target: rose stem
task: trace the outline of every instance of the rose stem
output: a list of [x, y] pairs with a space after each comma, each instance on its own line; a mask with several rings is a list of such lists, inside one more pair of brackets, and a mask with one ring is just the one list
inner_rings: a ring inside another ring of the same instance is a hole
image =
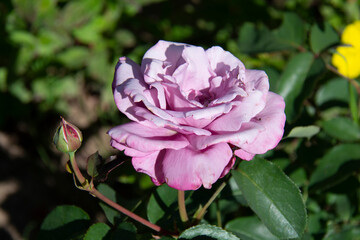
[[161, 227], [158, 226], [148, 221], [134, 213], [130, 211], [116, 203], [109, 199], [98, 191], [98, 190], [94, 188], [89, 192], [91, 193], [98, 198], [107, 204], [120, 212], [150, 228], [158, 232], [163, 232], [161, 228]]
[[76, 177], [80, 183], [82, 187], [86, 182], [85, 176], [84, 178], [83, 176], [79, 169], [75, 159], [75, 152], [71, 152], [69, 153], [70, 163]]
[[217, 225], [222, 228], [222, 225], [221, 214], [219, 201], [217, 198], [215, 202], [216, 204], [216, 213], [217, 221]]
[[184, 191], [178, 190], [178, 201], [180, 217], [182, 221], [182, 222], [187, 223], [189, 219], [188, 218], [187, 212], [186, 210], [185, 199], [185, 195]]
[[92, 184], [90, 185], [80, 171], [76, 162], [74, 152], [70, 152], [72, 153], [69, 153], [70, 161], [72, 168], [77, 179], [81, 184], [84, 190], [85, 190], [89, 192], [96, 197], [115, 209], [131, 218], [148, 227], [158, 232], [164, 232], [160, 227], [152, 223], [132, 212], [123, 207], [109, 199], [98, 191]]
[[205, 214], [207, 209], [216, 198], [226, 185], [226, 181], [224, 181], [214, 193], [198, 214], [197, 214], [193, 217], [195, 218], [197, 223], [202, 219]]

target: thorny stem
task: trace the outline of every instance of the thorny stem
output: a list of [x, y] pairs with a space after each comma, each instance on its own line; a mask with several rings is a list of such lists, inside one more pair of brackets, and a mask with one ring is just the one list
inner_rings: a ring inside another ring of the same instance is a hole
[[111, 200], [98, 191], [94, 186], [92, 182], [92, 180], [90, 184], [88, 181], [81, 173], [75, 160], [75, 154], [76, 153], [73, 152], [69, 153], [69, 154], [71, 166], [74, 172], [74, 174], [76, 178], [81, 184], [81, 189], [87, 191], [91, 194], [104, 202], [118, 211], [137, 221], [142, 224], [152, 229], [157, 232], [161, 233], [165, 233], [165, 231], [159, 226], [152, 223], [132, 212], [123, 207], [116, 203]]
[[180, 217], [182, 222], [184, 223], [188, 223], [189, 219], [187, 214], [185, 202], [185, 195], [184, 191], [178, 190], [178, 202]]

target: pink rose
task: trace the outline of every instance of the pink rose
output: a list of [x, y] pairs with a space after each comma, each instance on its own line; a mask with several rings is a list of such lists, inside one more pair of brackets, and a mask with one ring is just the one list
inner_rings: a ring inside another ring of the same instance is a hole
[[251, 160], [255, 154], [262, 154], [275, 147], [282, 138], [285, 121], [283, 97], [268, 91], [269, 87], [268, 77], [264, 71], [246, 69], [242, 62], [228, 52], [217, 46], [205, 50], [200, 47], [174, 42], [160, 41], [147, 51], [140, 66], [124, 56], [120, 58], [116, 68], [113, 84], [114, 99], [120, 111], [133, 121], [116, 127], [109, 131], [112, 146], [120, 150], [124, 150], [125, 154], [132, 157], [132, 163], [136, 171], [148, 174], [157, 186], [165, 182], [171, 187], [180, 190], [196, 190], [202, 185], [206, 188], [211, 188], [212, 184], [228, 173], [235, 161], [234, 154], [243, 160]]

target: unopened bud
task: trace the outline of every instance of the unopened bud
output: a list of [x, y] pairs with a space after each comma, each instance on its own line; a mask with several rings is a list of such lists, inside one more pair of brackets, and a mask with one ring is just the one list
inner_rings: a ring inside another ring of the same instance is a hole
[[56, 132], [54, 136], [53, 141], [57, 149], [62, 152], [67, 153], [74, 152], [79, 148], [80, 148], [82, 140], [83, 140], [81, 131], [75, 126], [64, 119], [62, 117], [61, 123]]

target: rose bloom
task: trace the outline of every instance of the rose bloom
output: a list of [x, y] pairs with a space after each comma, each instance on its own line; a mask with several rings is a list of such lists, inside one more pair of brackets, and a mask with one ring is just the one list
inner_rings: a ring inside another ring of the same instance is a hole
[[360, 21], [356, 21], [345, 28], [341, 37], [341, 41], [345, 44], [345, 46], [341, 46], [336, 49], [337, 52], [333, 55], [332, 59], [332, 63], [338, 70], [341, 74], [347, 77], [352, 78], [357, 78], [360, 74]]
[[285, 117], [284, 110], [285, 104], [282, 97], [269, 91], [269, 82], [265, 71], [245, 69], [244, 64], [230, 53], [217, 46], [208, 49], [181, 43], [160, 41], [146, 52], [140, 66], [126, 57], [121, 57], [116, 67], [113, 85], [113, 90], [115, 102], [120, 111], [133, 121], [113, 128], [109, 131], [112, 146], [120, 150], [132, 158], [132, 163], [136, 171], [148, 174], [157, 186], [165, 182], [171, 187], [180, 190], [194, 190], [200, 187], [211, 188], [212, 184], [227, 174], [234, 164], [235, 155], [244, 160], [251, 160], [255, 154], [262, 154], [275, 147], [281, 139], [284, 131]]

